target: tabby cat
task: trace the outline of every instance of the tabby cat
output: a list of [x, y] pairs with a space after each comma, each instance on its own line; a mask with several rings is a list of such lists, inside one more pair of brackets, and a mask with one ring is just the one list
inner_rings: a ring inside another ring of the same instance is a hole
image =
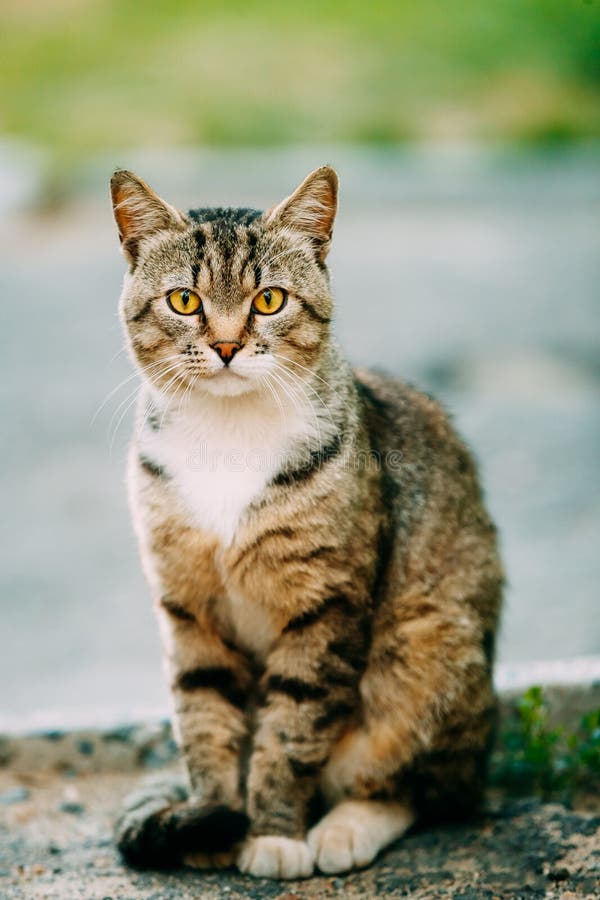
[[120, 305], [129, 347], [143, 383], [129, 463], [130, 501], [144, 568], [158, 616], [174, 705], [175, 731], [188, 772], [187, 784], [159, 785], [131, 800], [116, 829], [120, 850], [136, 866], [229, 865], [256, 876], [295, 878], [362, 867], [416, 822], [460, 816], [473, 810], [481, 796], [495, 713], [491, 669], [503, 578], [494, 527], [485, 509], [473, 460], [437, 402], [399, 380], [350, 367], [331, 336], [332, 300], [326, 263], [337, 204], [337, 174], [327, 165], [310, 174], [291, 196], [264, 213], [253, 209], [195, 209], [184, 215], [160, 198], [132, 172], [116, 171], [110, 187], [123, 252], [129, 265]]

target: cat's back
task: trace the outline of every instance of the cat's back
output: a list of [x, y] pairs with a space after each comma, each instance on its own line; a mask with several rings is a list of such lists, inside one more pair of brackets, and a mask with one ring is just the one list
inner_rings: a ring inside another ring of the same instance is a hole
[[441, 602], [458, 602], [462, 596], [467, 605], [474, 607], [490, 629], [495, 629], [501, 598], [503, 569], [499, 553], [496, 528], [486, 508], [474, 458], [443, 408], [434, 398], [399, 379], [359, 369], [354, 374], [360, 409], [382, 472], [383, 492], [393, 533], [391, 556], [397, 564], [395, 571], [404, 573], [392, 580], [390, 599], [395, 605], [399, 576], [406, 590], [427, 593], [433, 583], [447, 581], [449, 592], [440, 591]]
[[360, 413], [367, 429], [372, 450], [376, 455], [384, 478], [384, 490], [397, 527], [404, 532], [408, 542], [412, 543], [427, 531], [428, 541], [437, 541], [440, 535], [462, 531], [474, 535], [495, 554], [497, 549], [495, 528], [485, 506], [476, 462], [470, 450], [455, 428], [451, 418], [437, 400], [400, 379], [361, 369], [354, 372]]

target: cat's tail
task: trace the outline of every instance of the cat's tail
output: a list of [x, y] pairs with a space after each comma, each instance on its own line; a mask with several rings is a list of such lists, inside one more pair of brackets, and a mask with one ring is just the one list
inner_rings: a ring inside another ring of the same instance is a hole
[[212, 806], [200, 805], [197, 800], [189, 797], [188, 789], [183, 780], [174, 777], [157, 779], [146, 783], [126, 798], [125, 808], [116, 825], [115, 837], [118, 848], [127, 863], [139, 869], [153, 868], [158, 869], [171, 868], [182, 864], [186, 857], [197, 853], [218, 854], [227, 852], [244, 838], [249, 826], [249, 819], [245, 813], [225, 806]]

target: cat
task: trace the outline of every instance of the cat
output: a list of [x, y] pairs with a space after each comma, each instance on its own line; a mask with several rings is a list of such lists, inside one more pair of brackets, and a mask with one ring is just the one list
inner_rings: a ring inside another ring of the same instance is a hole
[[143, 383], [128, 470], [130, 502], [144, 570], [156, 606], [174, 705], [174, 729], [187, 770], [188, 784], [160, 785], [130, 801], [116, 829], [124, 859], [137, 866], [231, 865], [254, 876], [297, 878], [361, 868], [416, 823], [465, 815], [476, 809], [482, 795], [495, 716], [492, 667], [503, 580], [495, 527], [485, 510], [474, 461], [437, 401], [397, 379], [350, 368], [331, 335], [332, 299], [326, 262], [337, 208], [338, 178], [326, 165], [311, 173], [289, 197], [266, 212], [249, 209], [196, 209], [184, 214], [161, 199], [136, 175], [119, 169], [111, 180], [113, 206], [123, 253], [129, 265], [119, 306], [129, 347]]

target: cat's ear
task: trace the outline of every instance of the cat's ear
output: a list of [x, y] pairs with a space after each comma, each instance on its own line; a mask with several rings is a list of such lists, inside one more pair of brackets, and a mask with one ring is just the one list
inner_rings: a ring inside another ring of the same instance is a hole
[[127, 170], [117, 170], [112, 177], [110, 185], [113, 209], [124, 256], [133, 265], [137, 260], [139, 244], [142, 239], [162, 230], [181, 229], [186, 224], [183, 216], [173, 207], [160, 198], [143, 180]]
[[314, 240], [319, 258], [323, 261], [329, 251], [337, 208], [338, 178], [334, 169], [327, 165], [314, 170], [291, 195], [275, 207], [266, 213], [265, 219], [268, 226], [288, 226], [303, 232]]

